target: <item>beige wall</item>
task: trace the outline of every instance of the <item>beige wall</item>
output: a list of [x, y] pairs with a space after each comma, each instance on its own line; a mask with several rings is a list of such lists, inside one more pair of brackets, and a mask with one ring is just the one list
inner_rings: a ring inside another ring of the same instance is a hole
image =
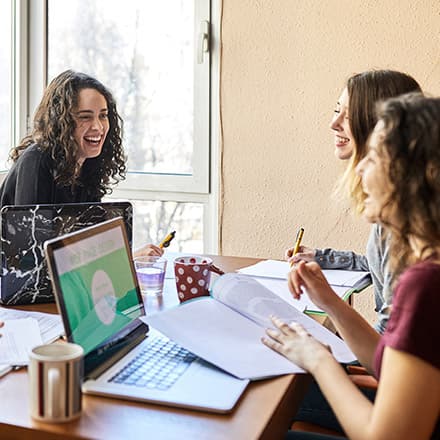
[[[363, 252], [369, 228], [362, 219], [354, 218], [345, 204], [331, 200], [332, 188], [343, 167], [333, 154], [333, 136], [328, 126], [336, 100], [347, 77], [353, 73], [372, 68], [390, 68], [404, 71], [414, 76], [426, 91], [440, 95], [440, 2], [433, 0], [223, 0], [221, 76], [221, 109], [223, 136], [222, 149], [221, 216], [221, 252], [226, 255], [255, 256], [280, 259], [286, 246], [292, 245], [297, 228], [301, 225], [305, 227], [304, 243], [316, 247], [327, 246]], [[366, 293], [357, 301], [361, 310], [372, 310]]]

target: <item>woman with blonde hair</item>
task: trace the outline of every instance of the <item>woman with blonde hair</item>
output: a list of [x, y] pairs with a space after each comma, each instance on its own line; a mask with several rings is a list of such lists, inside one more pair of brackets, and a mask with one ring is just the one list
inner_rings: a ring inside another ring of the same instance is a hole
[[[402, 72], [391, 70], [369, 70], [350, 77], [347, 82], [337, 103], [330, 126], [334, 133], [335, 139], [335, 154], [338, 159], [348, 161], [345, 171], [338, 184], [337, 191], [341, 193], [347, 194], [354, 206], [357, 213], [362, 212], [364, 196], [359, 177], [356, 173], [356, 166], [365, 157], [367, 150], [367, 140], [373, 129], [377, 120], [375, 113], [375, 105], [378, 101], [411, 92], [422, 92], [419, 84], [410, 76]], [[315, 249], [305, 246], [300, 247], [300, 251], [293, 257], [291, 248], [286, 251], [286, 258], [294, 262], [303, 261], [315, 261], [324, 269], [364, 270], [371, 273], [373, 283], [375, 299], [375, 309], [378, 314], [376, 329], [380, 332], [384, 331], [389, 315], [389, 306], [391, 302], [391, 293], [392, 273], [385, 268], [388, 257], [388, 248], [387, 239], [381, 226], [373, 225], [369, 237], [366, 250], [366, 256], [357, 254], [351, 251], [340, 251], [332, 249]]]

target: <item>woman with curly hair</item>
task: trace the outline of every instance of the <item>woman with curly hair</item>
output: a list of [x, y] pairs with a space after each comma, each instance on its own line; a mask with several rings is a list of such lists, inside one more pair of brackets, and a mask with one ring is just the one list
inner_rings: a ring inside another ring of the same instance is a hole
[[[31, 134], [25, 137], [18, 146], [12, 149], [10, 155], [13, 165], [0, 188], [0, 205], [53, 204], [87, 202], [100, 202], [103, 196], [112, 192], [111, 186], [124, 179], [126, 171], [125, 159], [122, 143], [122, 120], [117, 110], [116, 103], [111, 93], [101, 82], [83, 73], [67, 70], [59, 75], [49, 84], [37, 109]], [[148, 245], [136, 254], [162, 255], [163, 251], [158, 246]]]
[[[375, 104], [381, 100], [412, 92], [421, 92], [421, 88], [415, 79], [402, 72], [391, 70], [370, 70], [353, 75], [349, 78], [338, 100], [330, 126], [335, 135], [335, 154], [338, 159], [348, 161], [345, 171], [338, 184], [337, 191], [348, 195], [358, 213], [362, 212], [364, 196], [359, 177], [356, 173], [356, 167], [365, 156], [367, 152], [367, 140], [373, 129], [377, 120], [375, 112]], [[388, 246], [387, 239], [380, 225], [373, 225], [368, 241], [366, 251], [366, 256], [357, 254], [351, 251], [342, 251], [329, 248], [323, 249], [314, 249], [301, 245], [299, 253], [292, 257], [293, 248], [286, 251], [286, 258], [294, 262], [303, 261], [315, 261], [324, 269], [364, 270], [371, 273], [373, 283], [375, 300], [375, 309], [378, 314], [376, 329], [382, 333], [385, 329], [389, 316], [389, 309], [392, 291], [391, 286], [393, 275], [385, 268], [388, 257]]]
[[[313, 338], [298, 324], [286, 324], [274, 316], [273, 321], [275, 328], [267, 330], [267, 337], [263, 338], [264, 343], [311, 373], [336, 414], [346, 435], [351, 439], [395, 438], [400, 439], [440, 439], [440, 352], [438, 348], [440, 296], [438, 289], [440, 282], [440, 99], [411, 94], [385, 101], [378, 109], [378, 121], [370, 139], [368, 155], [356, 166], [363, 190], [363, 213], [369, 223], [380, 223], [389, 235], [390, 269], [396, 275], [390, 321], [384, 334], [380, 335], [352, 308], [331, 289], [317, 263], [301, 261], [289, 273], [289, 287], [294, 297], [299, 297], [305, 287], [312, 300], [328, 314], [338, 331], [364, 366], [380, 380], [375, 402], [371, 403], [350, 380], [327, 348]], [[288, 439], [319, 439], [328, 437], [291, 431]]]

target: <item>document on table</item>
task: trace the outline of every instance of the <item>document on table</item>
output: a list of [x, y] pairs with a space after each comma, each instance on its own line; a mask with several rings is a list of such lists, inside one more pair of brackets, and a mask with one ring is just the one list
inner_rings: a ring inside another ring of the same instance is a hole
[[254, 278], [238, 274], [229, 273], [220, 277], [214, 285], [210, 297], [202, 297], [185, 302], [178, 306], [153, 315], [143, 316], [140, 319], [147, 323], [190, 351], [239, 378], [258, 379], [284, 374], [303, 372], [301, 368], [267, 347], [261, 341], [261, 337], [265, 335], [265, 328], [273, 326], [268, 316], [275, 314], [285, 321], [299, 323], [312, 335], [324, 344], [329, 346], [336, 359], [341, 362], [351, 362], [356, 358], [343, 341], [311, 318], [287, 304], [276, 295], [259, 283]]
[[37, 319], [27, 317], [29, 318], [17, 319], [8, 319], [4, 324], [1, 330], [0, 345], [0, 363], [8, 365], [20, 366], [27, 365], [29, 361], [29, 353], [33, 347], [43, 344]]
[[[286, 280], [290, 269], [290, 265], [287, 261], [269, 260], [265, 260], [255, 264], [238, 270], [237, 272], [255, 277], [282, 279]], [[323, 272], [330, 285], [335, 286], [341, 286], [355, 288], [366, 279], [369, 277], [369, 272], [361, 271], [324, 269]]]
[[[312, 313], [323, 314], [324, 312], [312, 302], [305, 288], [304, 293], [298, 300], [293, 298], [287, 286], [287, 275], [290, 270], [290, 264], [284, 261], [266, 260], [238, 270], [239, 273], [250, 276], [300, 311], [306, 311]], [[371, 284], [370, 272], [341, 270], [329, 270], [325, 269], [323, 273], [332, 288], [339, 296], [345, 300], [354, 292], [359, 291]]]
[[[64, 332], [63, 324], [59, 315], [37, 312], [30, 312], [0, 307], [0, 320], [5, 321], [5, 326], [0, 329], [0, 334], [4, 335], [0, 339], [0, 377], [7, 373], [15, 366], [25, 365], [17, 360], [14, 354], [20, 351], [34, 335], [38, 340], [34, 346], [43, 343], [49, 343], [59, 338]], [[24, 346], [21, 342], [22, 332], [23, 328], [25, 332], [25, 339]], [[30, 321], [22, 322], [25, 319], [31, 319], [35, 324]], [[16, 324], [12, 321], [19, 321], [19, 325]], [[7, 333], [5, 337], [5, 328]], [[27, 354], [26, 356], [26, 365], [27, 363]], [[14, 334], [10, 334], [11, 330]]]
[[37, 320], [39, 326], [39, 330], [43, 343], [49, 343], [57, 339], [64, 334], [64, 329], [60, 315], [38, 312], [31, 312], [13, 309], [8, 309], [0, 306], [0, 320], [5, 321], [11, 319], [33, 318]]

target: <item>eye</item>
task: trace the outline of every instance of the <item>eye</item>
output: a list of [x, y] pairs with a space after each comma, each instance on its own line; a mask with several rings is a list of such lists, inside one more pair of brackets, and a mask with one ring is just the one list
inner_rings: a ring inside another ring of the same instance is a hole
[[103, 113], [99, 115], [100, 119], [104, 120], [108, 119], [108, 115], [109, 116], [107, 113]]

